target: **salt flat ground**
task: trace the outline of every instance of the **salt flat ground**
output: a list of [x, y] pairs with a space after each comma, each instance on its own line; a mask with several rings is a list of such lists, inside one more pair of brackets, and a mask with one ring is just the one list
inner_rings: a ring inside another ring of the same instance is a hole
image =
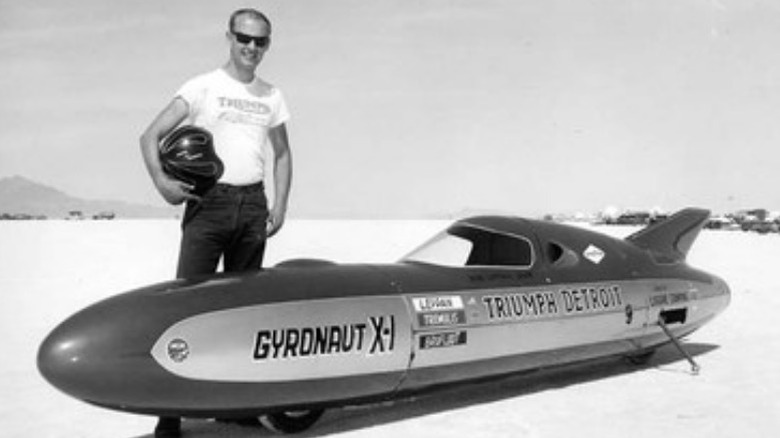
[[[732, 303], [725, 313], [686, 340], [686, 346], [703, 368], [699, 376], [691, 376], [688, 363], [671, 347], [662, 349], [646, 367], [633, 367], [615, 360], [516, 377], [478, 385], [470, 385], [404, 401], [328, 411], [313, 429], [299, 436], [382, 437], [633, 437], [773, 437], [780, 426], [780, 247], [780, 236], [730, 232], [704, 231], [694, 246], [688, 262], [725, 278], [732, 288]], [[154, 418], [120, 413], [93, 407], [60, 393], [39, 376], [35, 363], [38, 344], [55, 325], [81, 308], [106, 297], [139, 286], [169, 279], [174, 271], [179, 235], [178, 223], [173, 220], [103, 221], [0, 222], [0, 329], [3, 353], [0, 359], [0, 437], [137, 438], [151, 436]], [[271, 240], [266, 265], [297, 257], [330, 259], [339, 262], [392, 262], [448, 223], [433, 221], [297, 221], [289, 221], [281, 234]], [[265, 430], [191, 419], [183, 424], [186, 437], [221, 437], [236, 438], [273, 435]], [[625, 228], [601, 228], [604, 233], [623, 236], [632, 230]]]

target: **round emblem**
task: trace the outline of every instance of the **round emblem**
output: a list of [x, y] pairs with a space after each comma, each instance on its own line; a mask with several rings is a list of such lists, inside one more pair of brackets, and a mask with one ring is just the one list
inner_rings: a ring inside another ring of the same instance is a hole
[[189, 353], [189, 347], [186, 341], [182, 339], [172, 339], [168, 344], [168, 354], [171, 359], [175, 362], [182, 362], [188, 357]]

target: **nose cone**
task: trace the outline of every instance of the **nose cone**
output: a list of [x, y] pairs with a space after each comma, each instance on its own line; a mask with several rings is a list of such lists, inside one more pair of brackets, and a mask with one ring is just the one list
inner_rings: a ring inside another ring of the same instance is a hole
[[[165, 369], [151, 353], [161, 336], [174, 325], [195, 315], [239, 307], [256, 305], [264, 295], [255, 292], [260, 288], [253, 279], [248, 285], [238, 278], [226, 277], [200, 281], [163, 283], [116, 296], [93, 305], [75, 314], [56, 327], [45, 339], [39, 347], [37, 362], [40, 373], [51, 384], [68, 395], [99, 406], [130, 412], [166, 416], [201, 415], [244, 407], [242, 400], [257, 398], [258, 389], [235, 382], [228, 383], [184, 378]], [[175, 360], [172, 355], [182, 354], [179, 343], [171, 342], [166, 345], [163, 356]], [[234, 401], [237, 391], [244, 389], [245, 398]]]
[[126, 410], [143, 403], [158, 387], [164, 374], [149, 352], [158, 336], [181, 315], [166, 310], [166, 302], [171, 300], [168, 284], [156, 286], [116, 296], [95, 304], [75, 314], [56, 327], [45, 339], [39, 347], [37, 363], [40, 372], [47, 381], [68, 395], [99, 405]]
[[68, 324], [72, 320], [68, 320], [65, 324], [58, 326], [53, 332], [48, 335], [39, 348], [37, 362], [39, 370], [45, 379], [53, 385], [67, 393], [71, 393], [72, 388], [77, 388], [81, 386], [78, 382], [83, 382], [85, 377], [80, 365], [85, 362], [84, 346], [89, 343], [87, 337], [80, 334], [77, 330], [73, 330], [73, 324]]
[[[240, 294], [215, 294], [207, 282], [177, 282], [154, 285], [109, 298], [84, 309], [64, 321], [47, 336], [39, 347], [37, 362], [39, 371], [48, 382], [68, 395], [96, 405], [131, 412], [159, 414], [171, 414], [192, 401], [191, 382], [171, 374], [159, 365], [152, 355], [152, 350], [159, 337], [172, 325], [191, 315], [210, 310], [214, 304], [209, 297], [218, 296], [234, 297]], [[207, 396], [211, 387], [205, 387], [199, 394]]]
[[132, 368], [133, 364], [140, 365], [146, 360], [141, 344], [127, 344], [120, 334], [128, 329], [123, 318], [113, 317], [110, 307], [100, 304], [80, 312], [63, 322], [48, 335], [39, 348], [37, 362], [40, 373], [54, 386], [70, 395], [83, 400], [99, 404], [113, 404], [112, 395], [112, 387], [121, 376]]

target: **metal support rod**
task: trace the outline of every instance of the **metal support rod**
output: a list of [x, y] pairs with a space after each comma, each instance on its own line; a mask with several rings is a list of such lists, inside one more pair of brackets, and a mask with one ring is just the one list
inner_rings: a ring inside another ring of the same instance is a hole
[[659, 317], [658, 324], [669, 338], [682, 355], [687, 359], [691, 366], [691, 370], [693, 375], [698, 375], [700, 370], [700, 366], [696, 363], [692, 356], [685, 350], [679, 341], [671, 332], [668, 327], [664, 321], [663, 317]]

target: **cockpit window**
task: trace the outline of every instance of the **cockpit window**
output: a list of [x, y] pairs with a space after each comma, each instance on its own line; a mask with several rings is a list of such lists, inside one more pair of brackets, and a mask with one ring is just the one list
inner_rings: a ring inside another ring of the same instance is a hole
[[456, 267], [473, 266], [522, 267], [526, 268], [532, 266], [534, 257], [531, 243], [525, 237], [503, 233], [467, 224], [457, 224], [439, 234], [405, 257], [400, 261], [408, 261]]

